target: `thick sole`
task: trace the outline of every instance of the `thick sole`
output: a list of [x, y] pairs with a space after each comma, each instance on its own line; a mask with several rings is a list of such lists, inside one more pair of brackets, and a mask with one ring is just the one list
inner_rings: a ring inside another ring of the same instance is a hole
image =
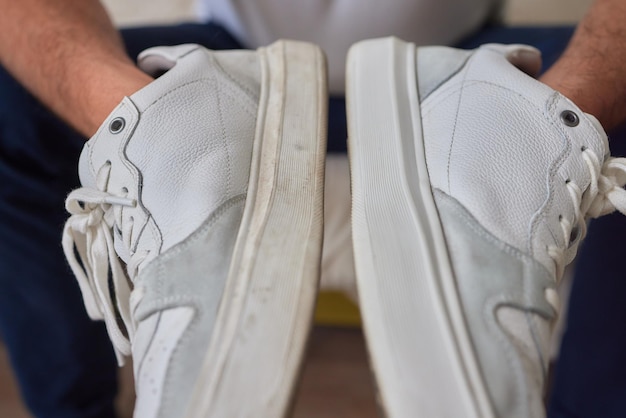
[[362, 42], [353, 47], [348, 55], [347, 90], [349, 143], [353, 203], [352, 210], [353, 238], [360, 304], [373, 368], [376, 375], [383, 409], [390, 417], [465, 418], [494, 416], [465, 325], [437, 209], [433, 197], [426, 164], [417, 83], [416, 46], [393, 38]]
[[229, 275], [211, 340], [186, 417], [191, 418], [220, 417], [281, 417], [287, 414], [291, 405], [312, 321], [319, 281], [323, 225], [323, 197], [327, 118], [327, 95], [326, 62], [320, 49], [311, 44], [288, 41], [279, 41], [258, 51], [262, 69], [261, 95], [248, 193], [242, 221], [234, 251]]

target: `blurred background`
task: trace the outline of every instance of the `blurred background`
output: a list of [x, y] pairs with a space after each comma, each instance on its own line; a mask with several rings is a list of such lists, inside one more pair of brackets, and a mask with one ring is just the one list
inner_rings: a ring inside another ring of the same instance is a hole
[[[169, 23], [194, 20], [193, 0], [101, 0], [110, 12], [116, 23], [123, 26], [138, 25], [149, 23]], [[505, 0], [506, 4], [503, 17], [506, 23], [514, 25], [533, 24], [552, 24], [577, 22], [583, 15], [592, 0]]]
[[[358, 311], [347, 299], [338, 294], [329, 294], [322, 298], [316, 319], [317, 325], [313, 333], [306, 363], [294, 410], [294, 416], [300, 418], [326, 417], [331, 416], [368, 418], [377, 416], [374, 385], [369, 369], [362, 333], [358, 324]], [[158, 23], [172, 23], [195, 20], [192, 0], [103, 0], [104, 6], [108, 9], [117, 25], [125, 27]], [[511, 25], [526, 25], [571, 24], [577, 22], [584, 14], [592, 0], [508, 0], [503, 12], [504, 23]], [[8, 363], [5, 349], [0, 340], [0, 418], [30, 418], [22, 403]], [[131, 417], [134, 397], [131, 366], [121, 369], [122, 383], [119, 404], [124, 418]], [[561, 291], [567, 294], [567, 285]], [[556, 353], [558, 336], [554, 344]]]

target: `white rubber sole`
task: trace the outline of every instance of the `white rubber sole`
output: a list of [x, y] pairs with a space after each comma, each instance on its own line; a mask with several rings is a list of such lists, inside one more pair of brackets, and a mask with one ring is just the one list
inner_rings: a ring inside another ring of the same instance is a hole
[[258, 51], [261, 63], [262, 86], [248, 195], [226, 286], [219, 309], [215, 329], [185, 418], [226, 417], [281, 417], [289, 412], [312, 321], [319, 279], [323, 225], [323, 195], [327, 116], [327, 87], [325, 59], [320, 49], [310, 44], [288, 41], [280, 41]]
[[437, 210], [433, 198], [425, 159], [417, 85], [416, 46], [393, 38], [362, 42], [353, 47], [348, 55], [347, 80], [348, 127], [353, 202], [352, 213], [354, 252], [360, 302], [373, 369], [376, 375], [384, 411], [391, 417], [460, 418], [481, 418], [494, 416], [465, 326]]

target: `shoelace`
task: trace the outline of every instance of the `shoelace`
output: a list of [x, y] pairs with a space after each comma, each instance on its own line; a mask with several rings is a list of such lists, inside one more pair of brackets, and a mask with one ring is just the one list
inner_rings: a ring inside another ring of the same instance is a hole
[[566, 186], [575, 208], [574, 220], [570, 221], [564, 217], [559, 218], [566, 247], [565, 249], [552, 245], [548, 246], [548, 253], [555, 263], [557, 270], [557, 278], [562, 277], [565, 266], [571, 262], [575, 256], [577, 248], [569, 244], [585, 237], [587, 230], [587, 219], [596, 218], [613, 212], [617, 210], [626, 215], [626, 191], [623, 187], [626, 183], [626, 158], [616, 158], [610, 157], [602, 163], [596, 153], [587, 148], [581, 148], [582, 155], [591, 175], [591, 183], [585, 192], [574, 182], [570, 180], [566, 181]]
[[[131, 354], [130, 342], [134, 334], [135, 326], [131, 314], [136, 295], [131, 298], [131, 285], [124, 270], [123, 264], [118, 255], [122, 246], [114, 240], [113, 231], [117, 226], [116, 219], [121, 220], [121, 207], [135, 207], [137, 201], [121, 196], [117, 196], [106, 192], [110, 171], [110, 163], [106, 163], [98, 172], [96, 178], [97, 189], [81, 188], [71, 191], [66, 200], [66, 209], [71, 215], [64, 227], [62, 243], [65, 254], [71, 268], [77, 279], [88, 315], [95, 320], [104, 320], [109, 335], [114, 347], [118, 362], [121, 366], [124, 362], [124, 357]], [[139, 263], [146, 257], [145, 253], [131, 255], [126, 246], [126, 257], [121, 257], [128, 262], [127, 268], [130, 277], [134, 277]], [[116, 303], [112, 299], [109, 283], [109, 276], [112, 280], [112, 285]], [[128, 229], [121, 232], [122, 237], [129, 237]], [[120, 318], [125, 329], [121, 329]]]

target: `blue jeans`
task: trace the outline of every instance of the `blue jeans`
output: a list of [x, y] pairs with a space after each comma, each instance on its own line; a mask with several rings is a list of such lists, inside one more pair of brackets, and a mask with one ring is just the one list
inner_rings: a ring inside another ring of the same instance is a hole
[[[84, 139], [52, 115], [0, 68], [0, 220], [0, 335], [8, 348], [12, 365], [18, 378], [23, 396], [32, 412], [39, 417], [85, 418], [114, 416], [112, 402], [117, 390], [115, 361], [103, 324], [87, 319], [78, 288], [66, 265], [60, 246], [61, 229], [66, 216], [63, 201], [66, 194], [78, 185], [76, 164]], [[624, 416], [626, 412], [626, 329], [623, 325], [626, 314], [626, 281], [618, 277], [620, 246], [616, 238], [626, 227], [625, 218], [613, 216], [594, 222], [581, 254], [570, 307], [570, 321], [556, 374], [550, 413], [553, 417], [595, 417]], [[241, 47], [226, 31], [214, 24], [191, 24], [167, 27], [122, 30], [129, 55], [135, 57], [142, 50], [151, 46], [187, 43], [198, 43], [213, 49], [233, 49]], [[486, 27], [456, 46], [470, 48], [489, 42], [532, 44], [542, 50], [546, 67], [556, 60], [572, 34], [573, 28], [514, 28]], [[344, 99], [336, 96], [329, 101], [329, 152], [345, 152], [347, 136]], [[622, 155], [626, 144], [623, 140], [612, 143], [612, 148]]]

